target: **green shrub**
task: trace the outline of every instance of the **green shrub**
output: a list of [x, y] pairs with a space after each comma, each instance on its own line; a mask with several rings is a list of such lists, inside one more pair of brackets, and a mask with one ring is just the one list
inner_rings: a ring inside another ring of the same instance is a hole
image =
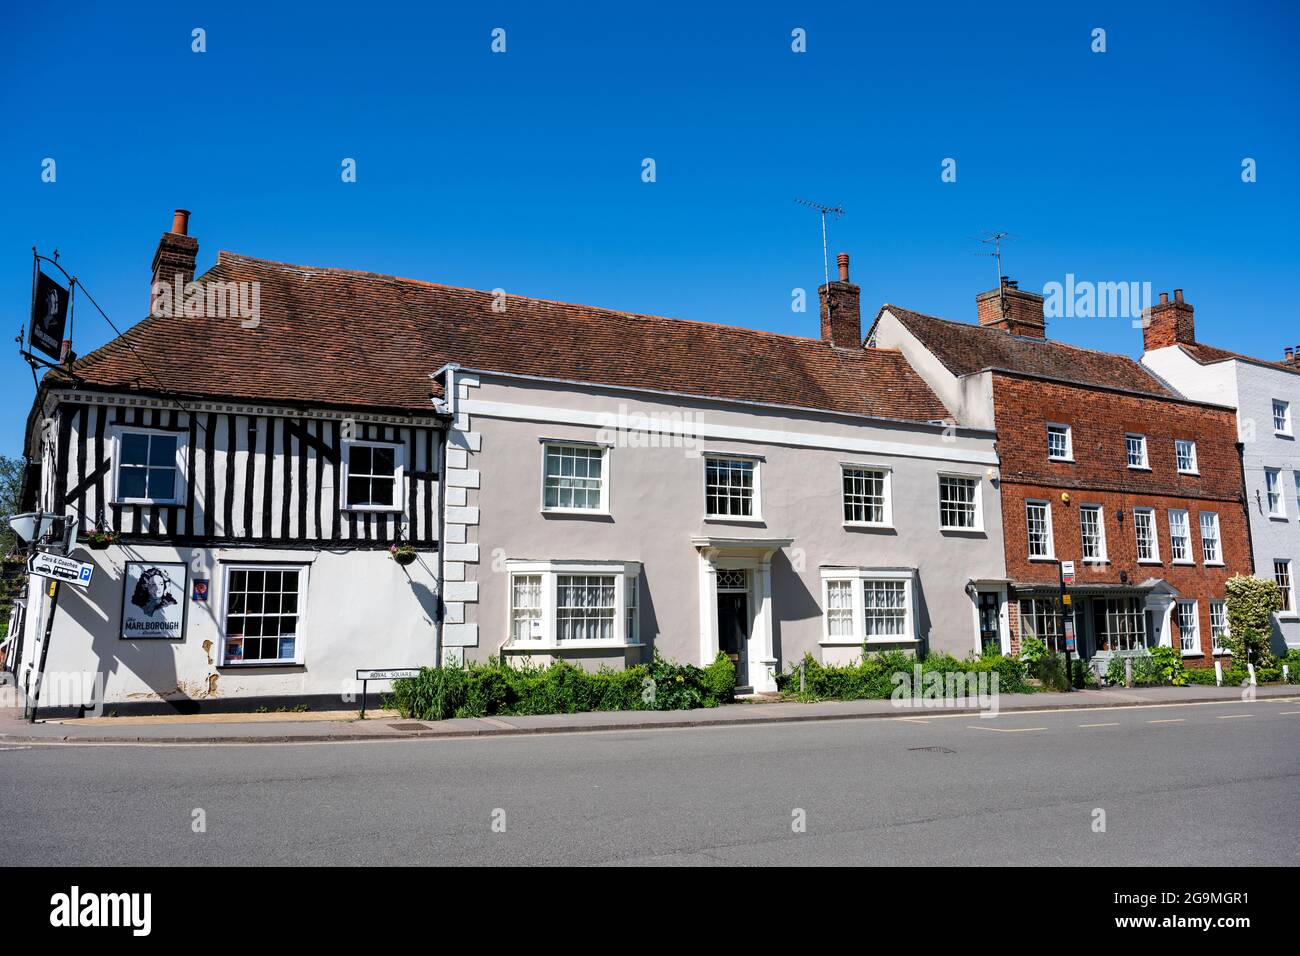
[[1159, 685], [1172, 686], [1182, 686], [1186, 685], [1185, 669], [1181, 654], [1181, 649], [1176, 649], [1171, 646], [1159, 646], [1152, 649], [1150, 653], [1154, 675], [1154, 682]]
[[1229, 633], [1221, 641], [1231, 653], [1235, 662], [1254, 663], [1257, 667], [1272, 664], [1273, 658], [1270, 649], [1272, 629], [1272, 613], [1280, 609], [1282, 601], [1281, 590], [1274, 580], [1235, 574], [1225, 585]]
[[702, 670], [702, 683], [707, 694], [720, 703], [728, 703], [734, 700], [736, 684], [736, 670], [734, 662], [723, 652], [719, 652], [715, 660]]
[[[877, 653], [867, 653], [858, 661], [844, 666], [824, 665], [808, 654], [800, 662], [792, 663], [786, 672], [777, 676], [778, 690], [799, 699], [824, 700], [890, 699], [895, 689], [893, 674], [904, 672], [913, 677], [918, 660], [905, 652], [893, 650]], [[922, 676], [931, 673], [997, 673], [999, 693], [1024, 693], [1031, 689], [1026, 683], [1026, 664], [1015, 658], [991, 653], [959, 659], [942, 652], [928, 654], [920, 663]], [[800, 693], [800, 663], [803, 671], [804, 691]]]
[[1031, 635], [1022, 636], [1020, 659], [1030, 665], [1036, 664], [1045, 659], [1049, 653], [1047, 646], [1043, 641]]
[[1284, 656], [1277, 661], [1279, 672], [1283, 664], [1287, 665], [1289, 672], [1287, 682], [1293, 684], [1300, 683], [1300, 649], [1290, 648]]
[[1126, 682], [1126, 661], [1132, 661], [1132, 678], [1134, 686], [1152, 686], [1159, 683], [1159, 670], [1151, 653], [1143, 653], [1128, 655], [1116, 655], [1110, 658], [1107, 671], [1106, 682], [1111, 685], [1124, 686]]

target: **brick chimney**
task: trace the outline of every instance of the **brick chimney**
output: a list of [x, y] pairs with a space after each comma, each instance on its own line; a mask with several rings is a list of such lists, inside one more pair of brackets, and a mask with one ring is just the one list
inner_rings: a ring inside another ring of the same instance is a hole
[[[151, 314], [157, 314], [159, 283], [165, 283], [170, 297], [176, 302], [183, 296], [184, 286], [193, 281], [195, 271], [198, 247], [198, 241], [187, 234], [190, 211], [179, 209], [174, 212], [172, 230], [163, 234], [153, 258], [150, 303]], [[174, 288], [178, 282], [182, 288], [178, 291]]]
[[981, 326], [999, 329], [1015, 335], [1045, 339], [1044, 296], [1019, 289], [1017, 281], [1003, 276], [1000, 289], [989, 290], [976, 296], [978, 321]]
[[1195, 342], [1193, 306], [1183, 300], [1183, 289], [1174, 289], [1172, 302], [1167, 292], [1160, 293], [1159, 302], [1146, 310], [1143, 315], [1143, 339], [1144, 351], [1150, 351], [1179, 344], [1191, 344]]
[[819, 287], [820, 307], [821, 338], [836, 347], [857, 349], [862, 347], [862, 337], [860, 307], [860, 286], [849, 282], [849, 254], [840, 252], [837, 257], [838, 280]]

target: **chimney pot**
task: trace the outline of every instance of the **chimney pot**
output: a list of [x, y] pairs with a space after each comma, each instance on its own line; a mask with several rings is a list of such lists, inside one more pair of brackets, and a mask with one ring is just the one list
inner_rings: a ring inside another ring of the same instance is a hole
[[1290, 365], [1293, 361], [1293, 351], [1292, 347], [1284, 347], [1284, 362]]
[[1176, 302], [1183, 303], [1183, 289], [1174, 289], [1174, 298]]
[[822, 339], [837, 347], [858, 349], [862, 347], [860, 307], [860, 288], [849, 281], [849, 254], [840, 252], [837, 256], [838, 282], [833, 281], [819, 288]]
[[1159, 299], [1160, 304], [1167, 304], [1169, 300], [1168, 293], [1166, 292], [1161, 292]]
[[179, 209], [175, 211], [171, 231], [163, 233], [153, 258], [151, 270], [150, 309], [151, 314], [169, 314], [163, 300], [175, 301], [194, 277], [199, 242], [188, 235], [189, 210]]

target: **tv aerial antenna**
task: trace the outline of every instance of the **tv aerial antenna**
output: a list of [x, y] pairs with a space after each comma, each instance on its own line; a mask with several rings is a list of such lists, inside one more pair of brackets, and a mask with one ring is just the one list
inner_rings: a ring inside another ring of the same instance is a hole
[[795, 202], [820, 212], [824, 267], [825, 283], [829, 286], [829, 273], [827, 243], [826, 218], [828, 214], [833, 215], [837, 218], [841, 218], [846, 213], [841, 204], [832, 206], [803, 199], [796, 198]]

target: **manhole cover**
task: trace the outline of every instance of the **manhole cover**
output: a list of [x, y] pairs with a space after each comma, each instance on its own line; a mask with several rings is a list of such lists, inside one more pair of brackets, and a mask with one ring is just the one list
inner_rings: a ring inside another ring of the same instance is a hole
[[414, 722], [408, 722], [406, 723], [398, 723], [390, 724], [390, 728], [401, 731], [421, 731], [427, 729], [425, 724]]
[[907, 748], [911, 752], [925, 752], [936, 753], [953, 754], [957, 752], [952, 749], [940, 746], [930, 746], [924, 747]]

